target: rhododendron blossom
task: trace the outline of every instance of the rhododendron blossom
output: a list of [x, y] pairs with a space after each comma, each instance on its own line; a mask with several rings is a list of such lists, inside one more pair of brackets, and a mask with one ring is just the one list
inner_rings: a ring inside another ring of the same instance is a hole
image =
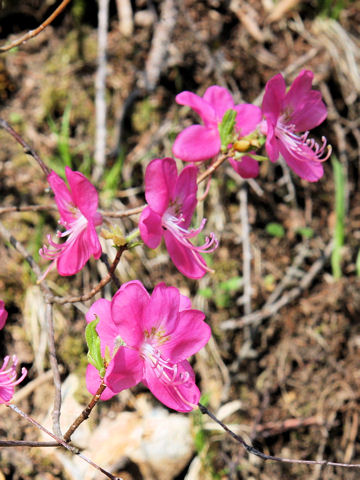
[[[323, 122], [327, 115], [327, 110], [321, 98], [321, 93], [312, 89], [313, 72], [304, 69], [296, 78], [287, 92], [284, 77], [280, 73], [267, 82], [261, 109], [266, 120], [262, 123], [261, 130], [266, 136], [266, 151], [271, 161], [275, 163], [280, 153], [291, 169], [302, 178], [311, 182], [319, 180], [323, 174], [322, 162], [328, 159], [331, 153], [331, 146], [326, 147], [326, 138], [322, 137], [322, 144], [318, 145], [314, 140], [308, 138], [309, 131]], [[305, 132], [302, 136], [296, 135], [300, 132]]]
[[6, 311], [4, 302], [1, 299], [0, 302], [0, 329], [2, 329], [5, 325], [8, 316], [8, 312]]
[[60, 215], [59, 224], [64, 227], [66, 231], [57, 230], [57, 238], [67, 238], [64, 243], [55, 243], [48, 234], [49, 247], [45, 246], [39, 251], [40, 255], [53, 261], [43, 276], [44, 277], [55, 264], [60, 275], [66, 276], [75, 274], [81, 270], [92, 255], [98, 260], [102, 252], [101, 246], [95, 228], [102, 223], [102, 216], [97, 212], [98, 202], [98, 195], [96, 189], [83, 174], [66, 167], [65, 172], [70, 188], [69, 190], [64, 181], [53, 171], [48, 176], [49, 183], [55, 195], [55, 199]]
[[96, 393], [102, 381], [107, 386], [100, 398], [106, 400], [121, 391], [142, 382], [147, 386], [157, 399], [170, 408], [182, 412], [191, 411], [199, 402], [200, 392], [195, 383], [195, 376], [187, 358], [200, 350], [209, 340], [211, 333], [210, 328], [204, 321], [205, 315], [200, 311], [191, 308], [190, 300], [174, 287], [166, 287], [163, 282], [156, 286], [151, 296], [139, 281], [131, 281], [121, 287], [111, 301], [100, 299], [93, 304], [86, 316], [87, 322], [99, 319], [96, 329], [100, 338], [102, 356], [107, 351], [111, 358], [103, 380], [100, 377], [98, 370], [92, 365], [88, 365], [86, 379], [88, 389], [92, 394]]
[[[186, 105], [192, 108], [200, 117], [205, 125], [193, 125], [186, 128], [176, 137], [173, 147], [173, 152], [175, 156], [185, 161], [194, 162], [200, 162], [211, 158], [220, 153], [221, 149], [221, 142], [219, 130], [219, 126], [223, 119], [225, 113], [230, 109], [237, 112], [235, 123], [235, 130], [239, 137], [245, 137], [255, 130], [261, 120], [261, 111], [259, 107], [251, 104], [243, 104], [235, 105], [232, 97], [229, 91], [225, 88], [216, 85], [208, 88], [202, 97], [188, 91], [181, 92], [176, 97], [176, 102], [181, 105]], [[230, 164], [242, 177], [246, 178], [257, 177], [259, 170], [258, 162], [249, 156], [244, 156], [240, 162], [232, 158]]]
[[154, 159], [147, 167], [145, 175], [145, 195], [148, 205], [142, 212], [139, 223], [141, 238], [148, 247], [155, 248], [159, 245], [163, 236], [170, 256], [178, 270], [187, 277], [197, 279], [203, 277], [206, 272], [210, 271], [200, 253], [211, 253], [216, 249], [218, 242], [212, 233], [206, 239], [205, 244], [199, 247], [192, 244], [191, 240], [201, 232], [207, 220], [203, 219], [199, 227], [195, 229], [189, 228], [192, 216], [196, 206], [197, 182], [197, 169], [194, 165], [185, 167], [178, 176], [175, 160], [171, 158]]
[[20, 378], [16, 379], [17, 375], [16, 370], [17, 363], [18, 363], [16, 355], [13, 355], [12, 359], [8, 356], [5, 357], [2, 367], [0, 369], [0, 404], [8, 403], [12, 398], [14, 394], [14, 387], [20, 383], [24, 379], [27, 374], [26, 368], [22, 367], [22, 373]]

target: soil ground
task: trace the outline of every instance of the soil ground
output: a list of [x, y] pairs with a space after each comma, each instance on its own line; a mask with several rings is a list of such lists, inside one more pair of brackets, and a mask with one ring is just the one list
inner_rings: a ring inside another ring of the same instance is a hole
[[[197, 118], [173, 101], [177, 93], [186, 89], [201, 94], [212, 84], [228, 87], [237, 102], [260, 102], [266, 82], [281, 70], [289, 84], [304, 67], [314, 72], [314, 87], [321, 91], [329, 110], [328, 119], [312, 133], [318, 139], [325, 135], [345, 172], [345, 241], [341, 253], [341, 278], [334, 280], [329, 253], [336, 221], [334, 173], [331, 161], [326, 161], [324, 178], [311, 185], [292, 174], [284, 164], [263, 162], [257, 181], [244, 182], [225, 164], [216, 173], [205, 201], [196, 214], [208, 218], [206, 231], [215, 231], [221, 241], [210, 266], [216, 271], [198, 282], [185, 279], [170, 265], [165, 250], [151, 251], [141, 247], [126, 254], [117, 271], [122, 283], [139, 277], [149, 290], [160, 281], [176, 286], [193, 299], [195, 307], [203, 309], [213, 332], [213, 342], [192, 361], [203, 393], [213, 412], [227, 404], [230, 414], [223, 420], [264, 453], [285, 457], [360, 463], [359, 430], [360, 374], [360, 279], [359, 275], [360, 205], [360, 57], [359, 52], [360, 2], [317, 2], [258, 0], [154, 1], [134, 0], [128, 25], [120, 24], [115, 2], [110, 2], [107, 80], [107, 161], [98, 186], [101, 208], [113, 211], [144, 204], [142, 184], [145, 167], [152, 158], [171, 156], [171, 144], [178, 133]], [[53, 24], [32, 40], [0, 56], [0, 88], [1, 114], [31, 145], [51, 168], [61, 169], [66, 162], [91, 177], [95, 128], [95, 78], [97, 67], [97, 2], [74, 0]], [[43, 339], [39, 296], [30, 267], [10, 246], [1, 242], [0, 296], [9, 310], [9, 323], [0, 333], [0, 356], [15, 353], [30, 372], [24, 386], [49, 369], [48, 356], [40, 352]], [[227, 436], [211, 430], [194, 415], [197, 452], [202, 464], [200, 479], [306, 479], [351, 480], [359, 477], [358, 470], [265, 462], [249, 456]], [[43, 173], [6, 132], [0, 130], [0, 189], [1, 207], [51, 203]], [[71, 371], [83, 378], [86, 362], [83, 313], [92, 302], [87, 302], [82, 310], [71, 306], [57, 308], [56, 343], [64, 380]], [[42, 455], [40, 450], [1, 449], [0, 456], [0, 480], [67, 479], [61, 464]], [[4, 1], [0, 13], [0, 36], [2, 45], [39, 25], [60, 2], [30, 0]], [[2, 213], [0, 221], [46, 268], [36, 253], [47, 235], [56, 228], [57, 213], [50, 209], [44, 212]], [[69, 280], [50, 274], [50, 284], [59, 295], [86, 291], [105, 273], [91, 261], [84, 271]], [[2, 408], [0, 419], [0, 439], [38, 439], [37, 431]], [[45, 386], [22, 399], [19, 405], [36, 419], [44, 416], [51, 403], [52, 389]], [[244, 224], [250, 228], [251, 278], [244, 278]], [[161, 68], [148, 64], [158, 29], [163, 29], [163, 41], [156, 46]], [[173, 29], [157, 21], [172, 4], [175, 8]], [[135, 220], [117, 222], [128, 232], [137, 225]], [[142, 478], [126, 468], [120, 473], [126, 478]], [[120, 411], [125, 405], [114, 400], [108, 408]], [[250, 300], [243, 283], [251, 284]], [[154, 83], [146, 86], [144, 71]], [[85, 404], [88, 397], [82, 392], [78, 399]], [[176, 477], [186, 478], [188, 467]], [[147, 391], [139, 386], [134, 395]]]

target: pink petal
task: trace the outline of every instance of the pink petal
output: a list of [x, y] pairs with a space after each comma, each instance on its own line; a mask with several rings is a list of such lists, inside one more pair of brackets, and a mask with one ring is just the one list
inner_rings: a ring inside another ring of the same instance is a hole
[[14, 390], [14, 386], [10, 385], [6, 385], [6, 386], [0, 384], [0, 404], [9, 403], [12, 398], [14, 394], [15, 388]]
[[289, 167], [301, 178], [310, 182], [316, 182], [322, 177], [324, 172], [323, 165], [321, 162], [304, 159], [304, 161], [300, 161], [295, 158], [280, 144], [280, 152], [284, 158]]
[[271, 121], [275, 125], [282, 111], [283, 103], [285, 96], [286, 89], [286, 85], [284, 79], [280, 73], [270, 79], [267, 83], [265, 89], [265, 93], [263, 98], [262, 107], [262, 112], [266, 119]]
[[297, 108], [292, 115], [288, 123], [295, 124], [296, 131], [301, 132], [313, 129], [320, 124], [326, 119], [327, 115], [327, 109], [321, 98], [321, 93], [317, 91], [312, 90], [308, 94], [302, 105]]
[[258, 176], [259, 172], [259, 163], [254, 159], [245, 155], [240, 161], [230, 158], [229, 162], [236, 172], [243, 178], [254, 178]]
[[159, 283], [154, 289], [149, 302], [146, 307], [143, 317], [143, 328], [150, 334], [153, 328], [164, 332], [164, 336], [166, 336], [174, 329], [179, 318], [180, 293], [178, 289], [174, 287], [168, 287], [163, 283]]
[[189, 412], [198, 404], [200, 397], [200, 392], [195, 383], [194, 378], [194, 373], [190, 365], [186, 360], [177, 366], [179, 373], [189, 373], [189, 380], [186, 384], [175, 386], [166, 384], [159, 379], [155, 371], [148, 362], [145, 362], [145, 376], [146, 384], [155, 397], [166, 406], [180, 412]]
[[8, 312], [6, 311], [4, 302], [1, 299], [0, 302], [0, 329], [2, 329], [5, 325], [8, 316]]
[[50, 186], [55, 194], [55, 201], [57, 205], [61, 218], [67, 222], [72, 222], [74, 219], [74, 214], [69, 210], [70, 206], [75, 207], [75, 204], [73, 198], [68, 189], [64, 181], [53, 171], [47, 177]]
[[[102, 382], [102, 380], [97, 369], [93, 365], [89, 364], [87, 367], [86, 376], [86, 385], [89, 392], [93, 395], [95, 395]], [[107, 400], [113, 397], [118, 392], [113, 392], [108, 386], [101, 395], [100, 400]]]
[[146, 207], [142, 212], [140, 217], [139, 224], [139, 228], [141, 237], [144, 243], [150, 248], [157, 248], [161, 241], [163, 234], [162, 224], [162, 220], [161, 216], [153, 211], [150, 207]]
[[57, 260], [57, 268], [60, 275], [64, 276], [68, 276], [73, 275], [79, 272], [84, 266], [90, 257], [91, 255], [90, 246], [88, 242], [88, 238], [86, 230], [82, 230], [74, 240], [70, 242], [66, 242], [67, 244], [66, 248], [64, 248]]
[[173, 145], [173, 154], [178, 158], [184, 161], [194, 162], [203, 161], [212, 158], [220, 152], [221, 145], [219, 132], [217, 128], [212, 128], [199, 125], [192, 125], [181, 132], [177, 137]]
[[174, 324], [174, 331], [169, 330], [167, 331], [170, 338], [160, 346], [161, 353], [173, 363], [177, 363], [184, 360], [198, 352], [202, 348], [204, 347], [209, 340], [211, 335], [211, 329], [204, 321], [205, 316], [202, 311], [190, 309], [190, 310], [181, 311], [177, 324]]
[[243, 137], [248, 135], [256, 129], [261, 121], [262, 117], [262, 112], [260, 108], [254, 105], [250, 104], [242, 104], [234, 106], [234, 110], [237, 112], [236, 121], [236, 128], [239, 132], [239, 134]]
[[118, 327], [119, 336], [123, 339], [128, 346], [135, 347], [140, 346], [144, 338], [144, 331], [143, 324], [144, 312], [149, 302], [150, 297], [147, 291], [139, 281], [131, 281], [122, 285], [113, 298], [111, 308], [113, 321]]
[[267, 154], [269, 158], [272, 162], [274, 162], [278, 159], [279, 153], [279, 143], [275, 136], [273, 123], [267, 122], [267, 134], [265, 146]]
[[180, 312], [184, 310], [191, 309], [192, 306], [191, 301], [187, 296], [180, 294], [180, 299], [179, 310]]
[[206, 273], [206, 269], [200, 265], [206, 266], [205, 260], [198, 253], [194, 252], [190, 249], [179, 243], [175, 237], [169, 232], [165, 230], [164, 236], [166, 247], [173, 262], [177, 268], [181, 273], [189, 278], [198, 279], [203, 277]]
[[102, 248], [94, 225], [92, 221], [89, 221], [88, 225], [85, 231], [85, 236], [86, 236], [89, 249], [90, 253], [95, 259], [99, 259], [101, 255], [102, 251]]
[[208, 88], [205, 92], [203, 98], [205, 101], [209, 103], [216, 113], [217, 123], [221, 123], [223, 117], [227, 110], [234, 109], [234, 103], [233, 98], [230, 92], [226, 88], [215, 85]]
[[133, 387], [141, 381], [143, 377], [143, 362], [138, 351], [130, 349], [126, 347], [120, 347], [116, 354], [108, 366], [104, 380], [107, 386], [113, 391], [117, 393], [125, 389]]
[[312, 83], [314, 75], [312, 71], [308, 70], [302, 70], [298, 76], [296, 77], [288, 91], [285, 96], [284, 103], [285, 108], [289, 106], [295, 111], [302, 103], [312, 88]]
[[98, 196], [97, 192], [95, 188], [85, 176], [81, 173], [77, 171], [72, 171], [69, 167], [65, 167], [66, 176], [71, 190], [73, 199], [75, 204], [86, 218], [92, 218], [96, 213], [98, 206]]
[[171, 158], [166, 158], [162, 159], [155, 159], [151, 161], [146, 170], [145, 177], [145, 194], [146, 200], [152, 210], [162, 216], [169, 204], [170, 199], [173, 197], [177, 176], [177, 169], [175, 160]]
[[183, 224], [182, 223], [183, 228], [188, 228], [197, 203], [197, 199], [196, 197], [198, 188], [197, 185], [197, 175], [198, 169], [194, 166], [186, 166], [181, 172], [177, 180], [175, 189], [174, 198], [175, 202], [182, 206], [181, 211], [185, 220]]
[[175, 98], [176, 102], [181, 105], [186, 105], [193, 109], [200, 117], [206, 126], [215, 126], [217, 123], [216, 113], [210, 104], [205, 100], [201, 97], [189, 91], [185, 91], [178, 94]]

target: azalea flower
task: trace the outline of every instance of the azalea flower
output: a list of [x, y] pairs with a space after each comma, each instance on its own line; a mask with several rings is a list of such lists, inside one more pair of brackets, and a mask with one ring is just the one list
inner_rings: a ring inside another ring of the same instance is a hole
[[197, 229], [189, 229], [192, 216], [196, 206], [197, 182], [197, 168], [193, 166], [186, 166], [178, 177], [175, 159], [169, 158], [152, 160], [145, 171], [145, 195], [148, 205], [142, 212], [139, 223], [140, 235], [145, 244], [151, 248], [157, 248], [163, 236], [170, 256], [178, 270], [187, 277], [197, 279], [203, 277], [206, 272], [210, 270], [200, 253], [211, 253], [217, 248], [218, 242], [212, 232], [203, 245], [197, 248], [190, 241], [203, 230], [206, 222], [205, 218]]
[[17, 379], [16, 367], [18, 362], [16, 355], [12, 355], [12, 362], [9, 356], [5, 356], [2, 367], [0, 369], [0, 404], [8, 403], [12, 398], [14, 394], [14, 387], [20, 383], [24, 379], [27, 374], [27, 370], [23, 366], [21, 376]]
[[55, 264], [60, 275], [66, 276], [75, 274], [81, 270], [92, 255], [98, 260], [102, 252], [101, 246], [95, 228], [102, 223], [102, 216], [97, 212], [98, 202], [98, 195], [95, 188], [83, 174], [66, 167], [65, 171], [70, 189], [65, 183], [53, 170], [48, 177], [49, 183], [55, 195], [55, 201], [59, 210], [60, 216], [59, 224], [66, 228], [62, 233], [59, 229], [56, 235], [60, 238], [67, 238], [64, 243], [55, 243], [48, 234], [49, 247], [45, 246], [39, 251], [41, 256], [52, 261], [42, 278], [46, 276], [49, 271]]
[[[200, 162], [211, 158], [219, 154], [221, 150], [221, 141], [219, 131], [219, 126], [223, 119], [225, 113], [230, 109], [237, 112], [235, 124], [235, 130], [239, 136], [244, 137], [248, 135], [257, 128], [260, 122], [262, 117], [260, 108], [251, 104], [243, 104], [235, 105], [232, 97], [229, 91], [225, 88], [216, 85], [208, 88], [202, 97], [188, 91], [181, 92], [176, 97], [176, 102], [181, 105], [185, 105], [191, 107], [200, 117], [205, 125], [192, 125], [183, 130], [176, 138], [173, 147], [173, 152], [175, 156], [185, 161], [194, 162]], [[240, 162], [232, 158], [230, 163], [233, 167], [242, 177], [247, 178], [257, 177], [259, 170], [258, 162], [249, 156], [244, 156]]]
[[[285, 161], [294, 172], [302, 178], [311, 182], [319, 180], [323, 174], [323, 162], [328, 159], [331, 153], [331, 146], [326, 147], [326, 138], [322, 136], [322, 145], [317, 144], [313, 139], [308, 139], [309, 131], [323, 122], [327, 115], [327, 110], [321, 98], [321, 93], [312, 89], [313, 72], [304, 69], [296, 78], [287, 92], [283, 76], [278, 74], [268, 81], [265, 88], [265, 92], [262, 104], [262, 111], [265, 119], [260, 130], [266, 135], [266, 151], [271, 161], [275, 162], [280, 154], [284, 157]], [[299, 136], [298, 132], [306, 132]]]
[[105, 377], [101, 379], [97, 370], [92, 364], [87, 367], [86, 381], [89, 392], [95, 394], [103, 381], [107, 387], [102, 394], [101, 399], [105, 400], [120, 392], [141, 382], [147, 386], [156, 398], [168, 407], [181, 412], [191, 411], [199, 402], [200, 392], [195, 383], [195, 376], [187, 358], [200, 350], [209, 340], [211, 333], [210, 328], [204, 321], [205, 315], [200, 311], [191, 308], [191, 303], [188, 297], [181, 295], [176, 287], [166, 287], [163, 282], [156, 286], [151, 297], [139, 280], [126, 283], [120, 288], [111, 301], [100, 299], [95, 302], [86, 315], [87, 323], [99, 318], [96, 329], [100, 338], [102, 355], [110, 354], [111, 359], [107, 367]]
[[1, 299], [0, 302], [0, 329], [2, 329], [5, 325], [8, 316], [8, 312], [6, 311], [4, 302]]

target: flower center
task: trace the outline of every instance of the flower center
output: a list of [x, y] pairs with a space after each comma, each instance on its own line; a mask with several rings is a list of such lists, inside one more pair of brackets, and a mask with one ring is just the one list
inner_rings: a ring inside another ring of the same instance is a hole
[[308, 139], [309, 131], [306, 131], [303, 135], [299, 136], [295, 133], [295, 125], [286, 123], [286, 116], [282, 115], [280, 118], [276, 126], [275, 133], [276, 137], [281, 141], [283, 145], [290, 154], [294, 158], [298, 161], [307, 161], [324, 162], [330, 157], [332, 150], [331, 145], [327, 145], [327, 139], [322, 136], [322, 144], [320, 145], [313, 139]]

